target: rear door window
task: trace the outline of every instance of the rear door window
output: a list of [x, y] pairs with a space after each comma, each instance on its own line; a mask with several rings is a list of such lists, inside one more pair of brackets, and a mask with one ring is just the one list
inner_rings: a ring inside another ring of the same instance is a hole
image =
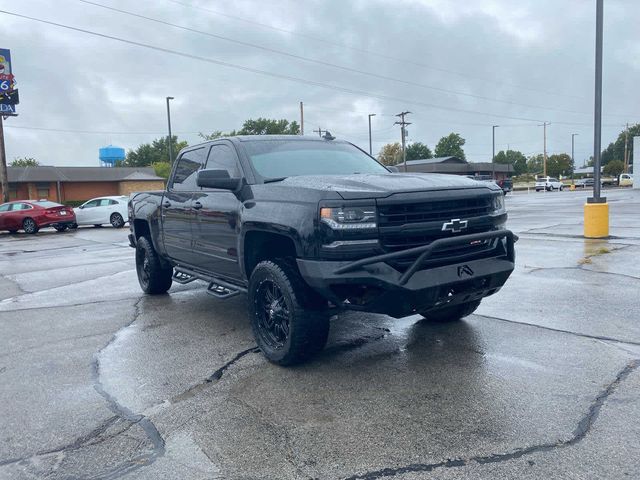
[[176, 191], [193, 191], [200, 190], [196, 183], [197, 172], [202, 168], [206, 160], [206, 148], [202, 147], [194, 150], [187, 151], [178, 159], [172, 183], [172, 189]]

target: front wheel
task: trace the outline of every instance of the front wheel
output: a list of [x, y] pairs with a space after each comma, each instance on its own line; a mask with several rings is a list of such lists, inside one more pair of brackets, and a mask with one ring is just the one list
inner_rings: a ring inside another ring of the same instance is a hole
[[39, 228], [36, 222], [31, 218], [25, 218], [23, 222], [23, 230], [28, 234], [36, 234], [39, 230]]
[[136, 250], [136, 269], [139, 282], [142, 290], [148, 294], [162, 294], [167, 292], [171, 286], [172, 282], [173, 268], [164, 266], [161, 261], [150, 240], [143, 236], [137, 239]]
[[443, 323], [458, 321], [467, 316], [471, 315], [479, 306], [482, 300], [479, 300], [446, 307], [448, 306], [418, 313], [428, 320]]
[[113, 227], [116, 228], [120, 228], [124, 227], [125, 223], [124, 219], [120, 213], [113, 213], [110, 218], [110, 222]]
[[294, 263], [281, 259], [260, 262], [251, 274], [248, 292], [249, 313], [253, 331], [257, 344], [267, 359], [276, 364], [285, 366], [300, 363], [310, 358], [324, 348], [328, 337], [329, 327], [329, 317], [326, 311], [326, 304], [303, 280]]

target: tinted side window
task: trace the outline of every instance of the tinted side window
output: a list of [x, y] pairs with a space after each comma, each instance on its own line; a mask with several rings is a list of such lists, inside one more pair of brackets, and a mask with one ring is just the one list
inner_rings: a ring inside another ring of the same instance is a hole
[[109, 199], [101, 199], [99, 202], [98, 206], [103, 207], [111, 205], [111, 200]]
[[5, 205], [0, 205], [0, 212], [4, 212], [9, 211], [10, 204], [3, 204]]
[[193, 191], [201, 189], [196, 184], [196, 177], [197, 171], [203, 167], [206, 159], [206, 150], [204, 147], [186, 152], [179, 158], [172, 185], [172, 190], [183, 191]]
[[206, 168], [209, 169], [215, 169], [228, 170], [230, 178], [237, 178], [242, 176], [238, 165], [237, 157], [235, 151], [231, 146], [224, 144], [218, 144], [211, 147], [207, 161]]
[[16, 204], [12, 204], [11, 210], [14, 211], [30, 209], [29, 205], [22, 203], [14, 203]]
[[83, 208], [90, 208], [97, 207], [98, 205], [99, 200], [93, 200], [89, 202], [88, 202], [83, 205]]

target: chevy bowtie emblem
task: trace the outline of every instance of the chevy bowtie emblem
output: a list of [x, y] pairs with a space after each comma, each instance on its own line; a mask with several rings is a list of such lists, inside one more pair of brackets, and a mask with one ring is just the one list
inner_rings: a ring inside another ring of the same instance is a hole
[[462, 231], [466, 229], [468, 225], [468, 220], [452, 219], [451, 221], [443, 223], [442, 227], [442, 231], [448, 231], [453, 233], [457, 233]]

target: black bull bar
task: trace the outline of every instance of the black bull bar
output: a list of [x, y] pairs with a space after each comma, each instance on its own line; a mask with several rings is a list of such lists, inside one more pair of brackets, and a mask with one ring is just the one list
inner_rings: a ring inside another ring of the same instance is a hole
[[[366, 265], [377, 263], [409, 256], [419, 255], [411, 265], [401, 276], [398, 281], [399, 285], [405, 285], [416, 272], [426, 263], [433, 254], [444, 248], [460, 245], [469, 244], [473, 242], [506, 238], [506, 243], [507, 257], [511, 262], [515, 262], [515, 252], [514, 245], [518, 238], [514, 233], [508, 230], [497, 230], [493, 231], [437, 239], [427, 245], [413, 248], [397, 252], [393, 252], [355, 261], [336, 270], [334, 274], [341, 274], [355, 271]], [[457, 255], [451, 258], [452, 263], [459, 263], [465, 261], [466, 258], [473, 257], [476, 253]]]

